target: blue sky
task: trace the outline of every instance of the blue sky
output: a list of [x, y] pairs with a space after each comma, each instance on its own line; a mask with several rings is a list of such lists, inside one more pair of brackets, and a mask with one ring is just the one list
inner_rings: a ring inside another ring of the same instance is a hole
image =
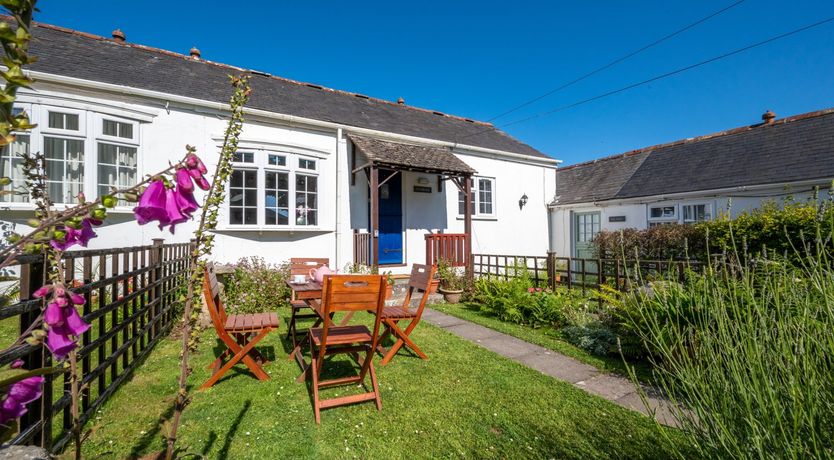
[[[40, 0], [37, 20], [107, 36], [117, 27], [125, 31], [128, 41], [184, 53], [197, 45], [204, 58], [389, 100], [403, 96], [408, 104], [484, 121], [732, 3], [727, 1], [472, 2], [454, 1], [384, 2], [281, 2], [147, 1], [143, 2]], [[818, 28], [685, 73], [585, 105], [505, 128], [508, 133], [544, 152], [570, 164], [660, 143], [759, 122], [763, 111], [770, 108], [780, 117], [834, 106], [834, 22]], [[495, 121], [498, 126], [664, 73], [834, 15], [834, 1], [748, 0], [718, 17], [587, 80]]]

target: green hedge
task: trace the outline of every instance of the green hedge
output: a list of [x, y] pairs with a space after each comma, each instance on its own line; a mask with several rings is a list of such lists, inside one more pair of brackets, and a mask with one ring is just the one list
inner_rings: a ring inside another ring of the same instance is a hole
[[[725, 214], [714, 220], [692, 225], [665, 225], [643, 230], [627, 229], [620, 231], [601, 231], [593, 241], [597, 256], [605, 258], [619, 258], [649, 260], [706, 260], [709, 254], [718, 254], [726, 252], [737, 252], [752, 255], [761, 254], [763, 250], [792, 258], [807, 251], [803, 249], [816, 241], [818, 235], [828, 235], [834, 228], [834, 197], [829, 193], [829, 197], [801, 202], [785, 201], [781, 206], [773, 202], [766, 203], [761, 207], [741, 214], [730, 220]], [[828, 251], [833, 251], [832, 242], [823, 238], [820, 243], [829, 247]]]

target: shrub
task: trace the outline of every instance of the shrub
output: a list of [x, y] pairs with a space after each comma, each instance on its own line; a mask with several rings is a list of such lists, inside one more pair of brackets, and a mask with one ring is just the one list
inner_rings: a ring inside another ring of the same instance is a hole
[[539, 327], [544, 325], [559, 326], [566, 324], [568, 313], [575, 305], [588, 301], [577, 293], [565, 290], [552, 291], [549, 289], [535, 288], [529, 277], [523, 275], [517, 278], [504, 279], [496, 276], [487, 276], [478, 278], [475, 282], [473, 300], [480, 305], [481, 310], [502, 320], [519, 324], [525, 324], [535, 327]]
[[[757, 256], [765, 250], [771, 254], [775, 253], [793, 258], [795, 246], [802, 248], [803, 238], [806, 243], [814, 240], [819, 222], [824, 223], [824, 230], [830, 230], [834, 224], [834, 194], [820, 200], [817, 195], [805, 202], [796, 202], [789, 198], [779, 205], [775, 202], [766, 202], [761, 207], [740, 214], [731, 220], [725, 214], [713, 220], [691, 225], [662, 225], [643, 230], [627, 229], [620, 231], [602, 231], [595, 237], [593, 244], [597, 257], [648, 260], [691, 260], [706, 261], [710, 253], [733, 253], [736, 247], [743, 257]], [[807, 251], [799, 251], [800, 256]]]
[[694, 282], [666, 285], [661, 289], [625, 297], [621, 319], [653, 352], [649, 360], [655, 367], [655, 380], [672, 402], [672, 410], [690, 444], [706, 458], [831, 458], [834, 442], [834, 333], [834, 260], [831, 256], [831, 233], [808, 251], [793, 253], [793, 259], [760, 260], [754, 264], [716, 266]]
[[704, 259], [706, 255], [706, 241], [704, 235], [704, 229], [698, 226], [673, 224], [674, 225], [663, 225], [641, 230], [631, 228], [620, 231], [600, 231], [593, 241], [596, 256], [601, 258], [638, 260], [669, 260]]
[[235, 265], [234, 272], [226, 277], [224, 285], [225, 301], [230, 314], [247, 313], [273, 312], [282, 307], [288, 306], [290, 291], [285, 282], [289, 277], [289, 264], [276, 265], [268, 264], [262, 257], [252, 256], [253, 257], [241, 258]]

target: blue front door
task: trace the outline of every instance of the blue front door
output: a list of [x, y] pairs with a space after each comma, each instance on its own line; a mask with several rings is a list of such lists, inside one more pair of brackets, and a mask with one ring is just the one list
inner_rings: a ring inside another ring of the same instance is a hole
[[402, 173], [382, 170], [379, 175], [379, 183], [385, 182], [379, 189], [379, 236], [378, 240], [379, 254], [378, 265], [395, 264], [402, 264], [404, 260], [403, 249], [402, 180]]

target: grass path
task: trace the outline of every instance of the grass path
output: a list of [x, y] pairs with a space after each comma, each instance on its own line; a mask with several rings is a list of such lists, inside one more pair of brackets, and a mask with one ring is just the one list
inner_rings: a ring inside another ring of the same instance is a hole
[[[674, 452], [652, 420], [504, 358], [424, 322], [415, 332], [414, 338], [432, 359], [424, 361], [402, 353], [388, 366], [378, 368], [384, 410], [377, 412], [371, 403], [323, 411], [321, 426], [315, 424], [306, 385], [293, 383], [300, 369], [286, 358], [288, 345], [277, 333], [264, 340], [261, 352], [276, 359], [265, 367], [273, 380], [259, 383], [240, 365], [210, 391], [195, 392], [191, 405], [186, 409], [179, 444], [190, 452], [213, 458], [668, 458]], [[158, 418], [168, 415], [176, 380], [179, 343], [167, 338], [86, 427], [93, 430], [84, 447], [85, 458], [135, 458], [162, 449]], [[206, 331], [194, 361], [193, 385], [197, 386], [209, 376], [205, 367], [215, 355], [214, 331]], [[345, 394], [354, 388], [328, 389], [326, 395]], [[330, 366], [342, 366], [347, 363], [338, 359]], [[678, 434], [670, 429], [673, 440]]]

